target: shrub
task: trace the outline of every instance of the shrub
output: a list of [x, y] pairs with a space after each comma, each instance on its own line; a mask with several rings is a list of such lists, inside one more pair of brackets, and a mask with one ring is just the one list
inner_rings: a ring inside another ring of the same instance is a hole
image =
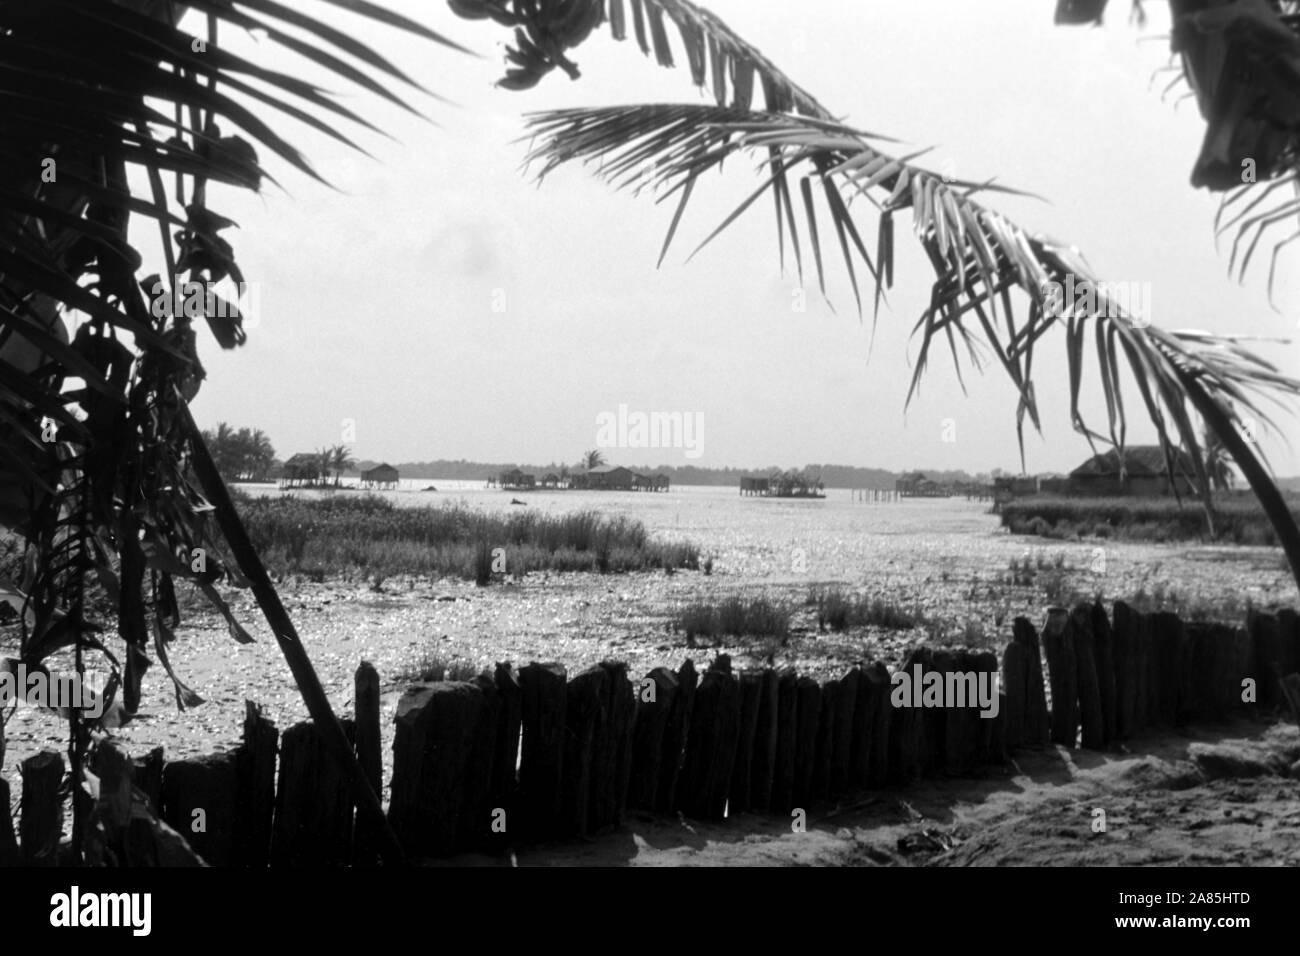
[[237, 506], [252, 540], [270, 569], [279, 576], [294, 572], [340, 576], [361, 571], [368, 575], [421, 574], [453, 575], [485, 584], [491, 579], [491, 549], [506, 546], [514, 574], [543, 569], [557, 571], [620, 571], [698, 568], [698, 550], [688, 542], [652, 540], [642, 523], [622, 517], [610, 518], [591, 510], [555, 515], [516, 511], [505, 514], [482, 513], [458, 502], [436, 507], [399, 508], [387, 499], [371, 495], [344, 495], [313, 499], [285, 495], [277, 497], [242, 498]]

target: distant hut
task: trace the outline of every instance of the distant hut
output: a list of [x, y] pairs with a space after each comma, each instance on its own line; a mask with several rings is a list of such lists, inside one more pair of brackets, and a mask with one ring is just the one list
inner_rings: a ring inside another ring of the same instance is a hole
[[1115, 495], [1156, 496], [1172, 494], [1175, 487], [1180, 495], [1194, 493], [1193, 477], [1195, 473], [1193, 461], [1187, 453], [1177, 449], [1171, 452], [1173, 467], [1172, 475], [1163, 450], [1157, 445], [1126, 447], [1122, 459], [1117, 449], [1092, 457], [1070, 473], [1069, 488], [1071, 494], [1084, 495]]
[[666, 474], [660, 473], [652, 476], [652, 490], [656, 492], [666, 492], [669, 490], [670, 480]]
[[320, 457], [313, 453], [300, 453], [294, 455], [284, 463], [280, 480], [280, 488], [300, 487], [317, 484], [321, 477]]
[[363, 488], [386, 490], [392, 490], [398, 487], [399, 479], [399, 473], [396, 468], [386, 463], [382, 463], [370, 469], [361, 472], [361, 483]]
[[588, 488], [595, 490], [631, 490], [635, 487], [636, 475], [629, 469], [622, 466], [605, 465], [590, 469], [586, 474]]
[[500, 487], [507, 490], [534, 489], [536, 482], [535, 476], [524, 472], [517, 467], [501, 474], [499, 481]]
[[644, 475], [637, 473], [633, 473], [633, 490], [640, 491], [649, 491], [653, 490], [653, 479], [649, 476]]
[[560, 480], [559, 476], [553, 473], [548, 473], [541, 479], [541, 486], [546, 489], [556, 489], [560, 487]]

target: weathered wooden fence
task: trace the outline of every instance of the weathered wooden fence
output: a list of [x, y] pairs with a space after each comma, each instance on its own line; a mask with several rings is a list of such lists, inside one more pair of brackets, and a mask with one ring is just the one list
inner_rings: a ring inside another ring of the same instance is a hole
[[[555, 663], [503, 664], [471, 681], [420, 683], [405, 689], [397, 708], [388, 817], [412, 859], [596, 834], [620, 826], [628, 809], [717, 820], [745, 812], [782, 814], [853, 790], [911, 783], [926, 776], [967, 774], [1004, 761], [1016, 750], [1051, 744], [1098, 749], [1156, 727], [1278, 711], [1300, 685], [1300, 620], [1294, 611], [1249, 614], [1245, 627], [1184, 621], [1169, 611], [1145, 614], [1117, 602], [1109, 616], [1100, 603], [1050, 611], [1041, 635], [1027, 618], [1018, 618], [1000, 661], [993, 652], [918, 646], [900, 666], [906, 673], [1000, 673], [997, 717], [982, 718], [977, 707], [894, 707], [890, 672], [881, 662], [863, 662], [822, 683], [788, 669], [734, 671], [722, 655], [700, 675], [691, 660], [632, 679], [623, 663], [606, 662], [570, 676]], [[250, 702], [241, 746], [228, 753], [164, 763], [161, 747], [129, 761], [112, 745], [96, 754], [102, 789], [93, 818], [109, 836], [93, 848], [108, 862], [144, 864], [196, 862], [174, 838], [180, 833], [203, 862], [244, 867], [374, 865], [375, 836], [356, 819], [346, 784], [309, 720], [279, 732]], [[62, 816], [63, 757], [47, 752], [25, 759], [16, 841], [5, 781], [0, 780], [0, 865], [51, 865], [58, 861]], [[345, 725], [367, 775], [377, 787], [381, 776], [378, 674], [365, 662], [357, 672], [356, 713]]]

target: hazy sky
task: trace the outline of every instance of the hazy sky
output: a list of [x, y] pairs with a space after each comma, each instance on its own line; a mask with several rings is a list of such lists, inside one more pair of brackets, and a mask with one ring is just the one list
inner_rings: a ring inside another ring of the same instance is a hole
[[[919, 342], [909, 332], [927, 303], [932, 276], [903, 216], [898, 223], [895, 287], [871, 348], [871, 315], [859, 322], [841, 266], [831, 265], [833, 314], [807, 277], [807, 311], [792, 310], [797, 278], [780, 274], [770, 201], [760, 203], [688, 264], [685, 257], [759, 181], [743, 163], [701, 182], [663, 269], [654, 266], [674, 205], [616, 192], [579, 167], [561, 169], [539, 187], [520, 170], [524, 112], [570, 106], [701, 99], [684, 66], [666, 71], [602, 30], [573, 55], [584, 75], [576, 83], [557, 71], [526, 94], [496, 89], [507, 32], [491, 23], [459, 20], [440, 2], [404, 2], [398, 7], [483, 54], [478, 60], [325, 9], [325, 16], [380, 49], [452, 105], [411, 93], [411, 102], [438, 125], [412, 118], [367, 95], [349, 93], [349, 102], [397, 140], [359, 134], [374, 162], [285, 120], [278, 125], [341, 191], [336, 193], [263, 156], [285, 190], [270, 185], [261, 197], [213, 188], [209, 204], [241, 225], [227, 234], [260, 297], [259, 320], [244, 348], [223, 355], [209, 336], [200, 348], [210, 375], [194, 407], [205, 428], [221, 420], [266, 429], [282, 457], [344, 440], [342, 421], [353, 420], [357, 457], [397, 461], [441, 458], [571, 462], [596, 444], [600, 413], [679, 411], [701, 425], [697, 456], [684, 449], [607, 449], [611, 462], [746, 466], [824, 461], [891, 468], [1017, 469], [1014, 387], [999, 366], [968, 374], [963, 396], [946, 349], [932, 357], [919, 397], [905, 413], [904, 400]], [[802, 0], [708, 0], [707, 5], [833, 111], [862, 128], [899, 138], [898, 153], [933, 144], [924, 164], [972, 180], [993, 176], [1050, 202], [991, 196], [986, 200], [1026, 226], [1076, 243], [1106, 280], [1149, 283], [1155, 325], [1286, 337], [1296, 330], [1295, 257], [1284, 261], [1272, 311], [1266, 296], [1267, 256], [1241, 287], [1227, 277], [1227, 244], [1216, 253], [1211, 225], [1218, 200], [1187, 182], [1204, 127], [1192, 100], [1164, 99], [1167, 11], [1154, 3], [1146, 30], [1129, 25], [1120, 2], [1103, 29], [1058, 28], [1042, 0]], [[1025, 440], [1029, 471], [1068, 470], [1088, 455], [1087, 443], [1070, 428], [1063, 336], [1048, 334], [1034, 361], [1045, 431]], [[1100, 431], [1106, 416], [1091, 355], [1086, 359], [1085, 406]], [[1280, 474], [1300, 473], [1300, 457], [1267, 435], [1263, 445]], [[310, 66], [262, 44], [259, 61], [314, 79]], [[1300, 351], [1293, 345], [1260, 348], [1297, 374]], [[1151, 435], [1132, 392], [1130, 442]], [[249, 38], [232, 37], [232, 47], [257, 52]], [[875, 220], [867, 218], [860, 230], [874, 243]]]

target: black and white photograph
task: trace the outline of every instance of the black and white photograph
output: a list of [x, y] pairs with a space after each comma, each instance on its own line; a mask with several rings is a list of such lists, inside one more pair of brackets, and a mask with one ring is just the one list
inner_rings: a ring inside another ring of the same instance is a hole
[[556, 896], [547, 920], [607, 893], [625, 918], [650, 919], [637, 899], [736, 894], [719, 911], [780, 930], [779, 901], [796, 892], [881, 915], [945, 899], [934, 933], [1004, 923], [1008, 901], [1100, 940], [1209, 938], [1228, 947], [1291, 924], [1283, 873], [1300, 865], [1300, 1], [1274, 0], [0, 0], [0, 869], [0, 906], [17, 931], [80, 939], [250, 940], [285, 907], [307, 915], [300, 940], [342, 941], [351, 921], [467, 920], [461, 898], [497, 899], [493, 923], [533, 946], [503, 900]]

